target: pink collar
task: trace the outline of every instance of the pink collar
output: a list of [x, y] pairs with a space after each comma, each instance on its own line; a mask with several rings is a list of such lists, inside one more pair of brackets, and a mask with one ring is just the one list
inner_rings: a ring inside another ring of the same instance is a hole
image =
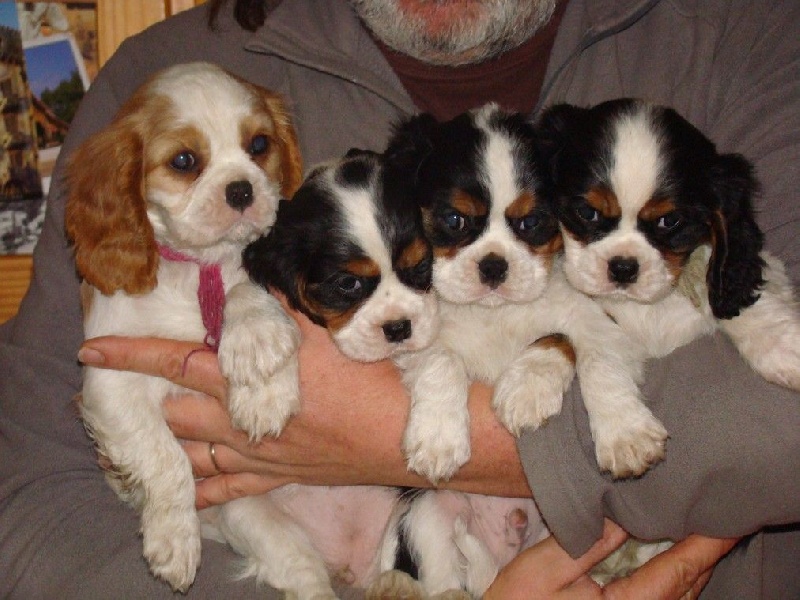
[[175, 262], [190, 262], [198, 265], [200, 270], [197, 296], [201, 311], [202, 320], [207, 332], [203, 342], [216, 351], [220, 341], [225, 301], [225, 296], [221, 273], [220, 264], [208, 264], [184, 254], [174, 249], [158, 244], [160, 257]]

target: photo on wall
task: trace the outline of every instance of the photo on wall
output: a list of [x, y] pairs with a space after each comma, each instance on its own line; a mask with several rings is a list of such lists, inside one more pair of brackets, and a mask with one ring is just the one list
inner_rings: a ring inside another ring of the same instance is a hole
[[15, 153], [8, 153], [9, 169], [0, 198], [0, 253], [31, 253], [40, 233], [46, 207], [45, 201], [53, 168], [70, 123], [81, 100], [97, 71], [96, 5], [92, 0], [64, 2], [0, 2], [0, 21], [3, 33], [14, 39], [18, 52], [7, 59], [17, 76], [1, 93], [14, 102], [6, 102], [16, 108], [14, 116], [3, 109], [6, 131], [16, 140], [11, 144]]

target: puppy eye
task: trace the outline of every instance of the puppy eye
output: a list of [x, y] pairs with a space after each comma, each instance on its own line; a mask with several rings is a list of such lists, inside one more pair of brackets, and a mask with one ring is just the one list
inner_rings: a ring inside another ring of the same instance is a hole
[[248, 150], [249, 154], [253, 156], [258, 156], [266, 153], [269, 148], [270, 144], [269, 138], [265, 135], [261, 134], [253, 137], [250, 142], [250, 146]]
[[355, 297], [359, 295], [363, 286], [362, 281], [357, 277], [348, 273], [342, 273], [337, 276], [334, 283], [337, 290], [344, 295], [350, 297]]
[[455, 211], [451, 211], [443, 215], [442, 220], [443, 224], [450, 230], [454, 232], [459, 232], [464, 230], [467, 224], [464, 216]]
[[517, 220], [515, 224], [517, 230], [523, 233], [528, 232], [534, 229], [540, 224], [541, 220], [539, 215], [535, 213], [530, 214]]
[[197, 163], [197, 159], [191, 151], [184, 150], [173, 157], [169, 165], [174, 169], [181, 172], [190, 172], [196, 169]]
[[583, 220], [590, 223], [597, 223], [600, 219], [600, 212], [585, 201], [585, 200], [576, 206], [575, 210], [578, 216]]
[[675, 210], [660, 217], [657, 223], [657, 228], [665, 230], [669, 230], [673, 229], [678, 226], [681, 222], [680, 216]]

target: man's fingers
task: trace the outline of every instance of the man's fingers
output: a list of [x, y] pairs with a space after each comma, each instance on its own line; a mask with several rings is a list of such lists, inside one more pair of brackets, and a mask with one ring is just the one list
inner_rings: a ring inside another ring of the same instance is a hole
[[569, 571], [569, 581], [574, 581], [581, 575], [586, 573], [593, 567], [603, 560], [623, 544], [629, 537], [628, 533], [618, 525], [606, 518], [604, 524], [603, 536], [584, 554], [575, 560], [567, 556], [568, 560], [565, 564], [565, 568]]
[[264, 477], [249, 473], [225, 474], [224, 473], [201, 480], [196, 483], [196, 497], [195, 501], [197, 509], [202, 509], [210, 506], [219, 505], [238, 498], [266, 493], [289, 482], [284, 481], [280, 482], [268, 480]]
[[622, 544], [629, 537], [624, 530], [612, 522], [606, 520], [602, 537], [583, 555], [577, 559], [571, 558], [552, 536], [536, 544], [522, 553], [502, 569], [485, 595], [486, 600], [533, 600], [539, 598], [599, 598], [602, 590], [586, 573], [589, 569], [602, 560]]
[[725, 538], [714, 538], [698, 535], [692, 535], [653, 558], [627, 577], [611, 582], [604, 590], [607, 597], [614, 599], [638, 598], [642, 589], [652, 589], [652, 598], [660, 600], [683, 598], [693, 590], [698, 593], [697, 585], [701, 588], [707, 581], [714, 566], [736, 543], [739, 539]]
[[166, 421], [176, 437], [183, 439], [210, 442], [221, 442], [233, 446], [246, 441], [245, 433], [234, 430], [230, 422], [230, 418], [226, 410], [216, 398], [194, 394], [180, 394], [166, 397], [163, 403], [163, 411]]
[[605, 558], [625, 542], [629, 535], [620, 527], [606, 518], [604, 525], [603, 536], [584, 554], [575, 560], [551, 537], [536, 545], [541, 547], [539, 559], [540, 564], [547, 565], [546, 571], [540, 575], [550, 581], [553, 589], [560, 589], [579, 581], [586, 572]]
[[219, 372], [216, 356], [209, 348], [201, 344], [156, 338], [129, 338], [113, 336], [104, 336], [85, 341], [78, 353], [78, 359], [85, 365], [111, 369], [131, 371], [162, 377], [188, 388], [219, 398], [224, 398], [225, 390], [225, 382]]

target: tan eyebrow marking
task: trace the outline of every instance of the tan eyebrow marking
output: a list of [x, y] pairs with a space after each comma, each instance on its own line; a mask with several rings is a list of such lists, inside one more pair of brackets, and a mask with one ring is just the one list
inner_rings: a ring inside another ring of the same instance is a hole
[[417, 238], [408, 245], [402, 251], [397, 261], [397, 269], [406, 269], [417, 265], [427, 257], [428, 253], [428, 245], [422, 238]]
[[653, 221], [675, 210], [676, 209], [676, 205], [673, 199], [669, 197], [664, 198], [652, 198], [645, 204], [639, 212], [639, 218], [645, 221]]
[[615, 194], [605, 186], [596, 186], [589, 189], [585, 197], [588, 203], [606, 217], [620, 217], [622, 212], [617, 198]]
[[470, 216], [483, 216], [487, 214], [488, 210], [484, 203], [478, 199], [462, 190], [458, 189], [451, 194], [450, 203], [456, 210], [465, 215]]
[[505, 212], [506, 218], [521, 218], [531, 213], [537, 207], [537, 198], [531, 191], [525, 190], [509, 205]]

